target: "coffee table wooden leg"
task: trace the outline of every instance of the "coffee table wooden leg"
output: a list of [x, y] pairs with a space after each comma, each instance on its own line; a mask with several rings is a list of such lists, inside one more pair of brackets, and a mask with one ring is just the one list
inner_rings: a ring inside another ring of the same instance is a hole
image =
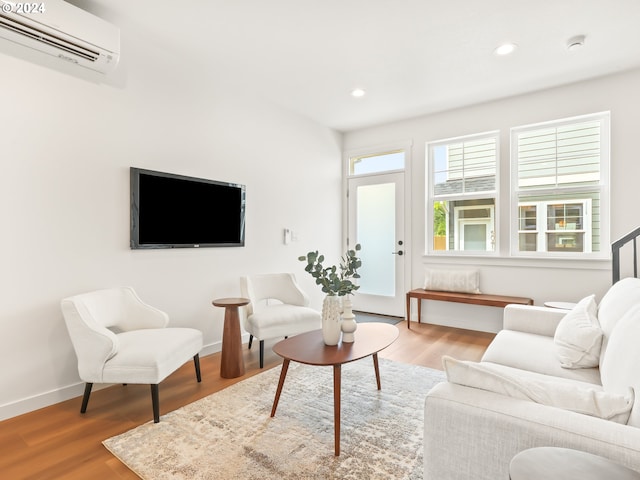
[[290, 361], [289, 359], [284, 359], [282, 367], [278, 385], [270, 417], [274, 417], [276, 411], [280, 396], [284, 383]]
[[340, 409], [341, 403], [341, 364], [333, 365], [334, 383], [334, 432], [335, 456], [340, 456], [340, 421], [341, 413]]
[[377, 353], [372, 354], [373, 359], [374, 367], [376, 377], [377, 387], [378, 390], [381, 390], [381, 385], [379, 369], [378, 357]]

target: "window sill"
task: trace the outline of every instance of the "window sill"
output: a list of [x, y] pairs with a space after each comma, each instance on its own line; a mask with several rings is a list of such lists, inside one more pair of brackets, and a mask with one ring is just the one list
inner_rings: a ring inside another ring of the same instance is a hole
[[462, 255], [432, 254], [423, 254], [422, 259], [424, 264], [436, 264], [457, 265], [498, 266], [522, 268], [568, 269], [587, 270], [611, 270], [611, 258], [593, 258], [587, 259], [583, 258], [551, 257], [535, 257], [487, 255], [476, 255], [466, 254]]

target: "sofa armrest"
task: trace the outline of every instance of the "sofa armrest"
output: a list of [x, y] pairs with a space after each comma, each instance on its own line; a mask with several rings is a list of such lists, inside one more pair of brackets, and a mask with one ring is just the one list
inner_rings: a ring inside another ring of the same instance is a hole
[[487, 391], [444, 382], [435, 386], [428, 394], [425, 401], [424, 434], [424, 480], [494, 480], [500, 478], [509, 478], [509, 462], [519, 451], [540, 446], [555, 446], [580, 450], [602, 456], [635, 470], [640, 470], [640, 428], [633, 427], [523, 400], [516, 399]]
[[512, 330], [553, 337], [558, 324], [562, 318], [566, 315], [567, 311], [565, 310], [536, 306], [531, 306], [511, 304], [505, 307], [503, 317], [503, 329]]

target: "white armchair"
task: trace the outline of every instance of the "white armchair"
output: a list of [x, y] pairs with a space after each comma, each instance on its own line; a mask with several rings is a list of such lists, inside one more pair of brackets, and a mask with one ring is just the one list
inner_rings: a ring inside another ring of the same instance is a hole
[[159, 423], [159, 403], [158, 384], [192, 357], [194, 361], [197, 381], [201, 381], [199, 354], [203, 344], [202, 331], [190, 328], [167, 328], [169, 319], [167, 314], [142, 302], [131, 287], [118, 287], [78, 295], [61, 300], [61, 307], [74, 349], [77, 355], [79, 376], [86, 384], [80, 413], [85, 413], [93, 383], [150, 384], [151, 390], [154, 422]]
[[264, 339], [292, 336], [321, 328], [321, 316], [319, 312], [308, 307], [309, 299], [296, 282], [294, 275], [290, 273], [277, 273], [275, 274], [263, 274], [241, 277], [240, 282], [242, 296], [247, 298], [251, 301], [245, 308], [246, 313], [243, 317], [243, 326], [250, 335], [249, 348], [251, 348], [254, 337], [260, 340], [260, 369], [264, 364]]

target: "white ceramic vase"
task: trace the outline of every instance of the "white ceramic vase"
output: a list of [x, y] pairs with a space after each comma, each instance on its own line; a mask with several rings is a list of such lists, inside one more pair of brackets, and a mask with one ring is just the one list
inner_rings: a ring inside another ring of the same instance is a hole
[[341, 325], [342, 321], [341, 316], [341, 302], [339, 297], [334, 295], [327, 295], [323, 301], [322, 312], [322, 332], [324, 343], [330, 346], [336, 345], [339, 343], [341, 335]]
[[354, 332], [356, 331], [357, 327], [355, 316], [352, 311], [352, 306], [351, 297], [352, 296], [348, 295], [343, 298], [342, 305], [343, 303], [342, 323], [341, 327], [342, 333], [342, 339], [343, 343], [350, 343], [354, 342], [355, 338]]

